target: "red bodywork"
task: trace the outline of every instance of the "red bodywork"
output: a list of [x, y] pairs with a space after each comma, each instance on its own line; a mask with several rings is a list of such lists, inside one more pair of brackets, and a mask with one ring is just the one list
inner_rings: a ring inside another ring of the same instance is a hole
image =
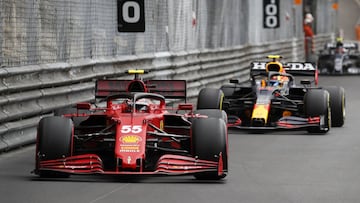
[[[103, 99], [106, 103], [106, 107], [93, 107], [87, 103], [79, 103], [75, 112], [62, 115], [74, 120], [73, 137], [70, 156], [49, 160], [43, 160], [39, 150], [37, 150], [35, 173], [39, 174], [43, 171], [50, 171], [73, 174], [169, 174], [176, 175], [215, 172], [220, 176], [226, 176], [227, 170], [223, 163], [223, 155], [220, 151], [214, 160], [201, 160], [194, 155], [191, 142], [191, 123], [188, 118], [205, 117], [192, 113], [193, 106], [189, 104], [181, 104], [175, 109], [166, 107], [165, 97], [173, 99], [186, 99], [186, 82], [181, 80], [150, 80], [145, 82], [137, 80], [101, 80], [97, 82], [95, 95], [97, 99]], [[177, 111], [184, 111], [184, 114], [178, 114]], [[82, 121], [76, 124], [76, 119]], [[171, 113], [172, 109], [176, 113]]]

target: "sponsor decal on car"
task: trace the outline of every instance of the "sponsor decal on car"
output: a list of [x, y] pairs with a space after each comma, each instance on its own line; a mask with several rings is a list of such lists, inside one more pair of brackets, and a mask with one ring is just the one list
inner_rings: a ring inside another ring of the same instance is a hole
[[[312, 63], [306, 62], [305, 63], [299, 62], [289, 62], [291, 63], [286, 63], [284, 64], [284, 68], [285, 70], [302, 71], [315, 71], [316, 69]], [[265, 70], [267, 62], [253, 62], [252, 65], [252, 70]]]
[[140, 136], [134, 135], [124, 135], [126, 136], [121, 136], [120, 139], [121, 142], [125, 144], [137, 144], [142, 141], [142, 138]]
[[138, 145], [121, 145], [120, 148], [120, 152], [140, 152], [140, 146]]
[[134, 135], [125, 135], [120, 137], [120, 142], [123, 144], [120, 144], [120, 152], [140, 152], [140, 145], [138, 143], [142, 141], [142, 138], [140, 136]]

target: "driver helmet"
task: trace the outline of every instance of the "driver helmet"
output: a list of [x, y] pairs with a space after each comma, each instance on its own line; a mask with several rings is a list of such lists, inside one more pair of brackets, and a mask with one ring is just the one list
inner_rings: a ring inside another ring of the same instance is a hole
[[344, 48], [343, 39], [342, 37], [337, 37], [336, 40], [336, 51], [341, 53], [345, 53], [347, 50]]
[[336, 40], [336, 47], [342, 47], [343, 45], [343, 38], [341, 37], [337, 37]]
[[268, 72], [272, 71], [275, 72], [285, 72], [284, 67], [283, 69], [283, 64], [279, 61], [282, 57], [279, 55], [270, 55], [267, 57], [273, 60], [268, 62], [267, 61], [265, 69], [267, 73]]
[[[135, 111], [138, 112], [148, 112], [149, 110], [149, 103], [148, 101], [144, 99], [141, 99], [135, 102]], [[125, 99], [123, 103], [124, 103], [124, 107], [123, 112], [128, 112], [126, 113], [132, 112], [134, 105], [133, 101], [129, 99]]]
[[145, 99], [140, 99], [135, 102], [135, 107], [137, 112], [148, 112], [149, 110], [149, 106], [151, 103], [149, 100]]
[[268, 81], [268, 86], [277, 87], [281, 87], [283, 83], [282, 81], [273, 79]]

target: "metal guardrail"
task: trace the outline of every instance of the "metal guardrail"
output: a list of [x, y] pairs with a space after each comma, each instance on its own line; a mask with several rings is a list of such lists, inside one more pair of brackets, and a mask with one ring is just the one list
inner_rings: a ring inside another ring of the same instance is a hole
[[331, 42], [335, 41], [335, 33], [330, 33], [332, 34], [320, 34], [315, 37], [313, 41], [314, 43], [314, 48], [315, 53], [316, 53], [324, 48], [324, 46], [327, 42]]
[[305, 45], [305, 60], [308, 62], [317, 63], [318, 57], [318, 53], [319, 51], [324, 49], [324, 45], [328, 42], [333, 41], [335, 41], [335, 35], [333, 34], [320, 34], [313, 38], [311, 37], [306, 37], [304, 41]]
[[167, 52], [134, 56], [124, 56], [120, 58], [101, 59], [68, 63], [42, 64], [42, 65], [0, 69], [0, 95], [0, 147], [0, 151], [5, 151], [26, 144], [34, 142], [36, 137], [36, 126], [41, 117], [51, 115], [54, 110], [80, 102], [94, 100], [94, 79], [105, 78], [131, 78], [123, 73], [130, 68], [146, 69], [150, 70], [150, 74], [144, 76], [144, 78], [171, 79], [186, 79], [188, 83], [187, 97], [189, 102], [195, 102], [200, 89], [204, 87], [219, 87], [231, 78], [237, 78], [241, 81], [249, 80], [249, 63], [254, 60], [264, 60], [267, 54], [281, 54], [288, 60], [303, 60], [304, 54], [303, 39], [294, 39], [253, 46], [240, 46], [235, 48], [172, 53]]

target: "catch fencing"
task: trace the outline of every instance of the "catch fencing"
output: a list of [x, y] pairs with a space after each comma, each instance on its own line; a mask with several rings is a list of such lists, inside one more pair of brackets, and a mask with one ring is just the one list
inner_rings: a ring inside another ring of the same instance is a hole
[[294, 5], [292, 1], [281, 1], [278, 6], [279, 28], [275, 29], [264, 29], [262, 16], [263, 10], [263, 0], [249, 0], [242, 1], [236, 0], [217, 1], [203, 0], [145, 0], [145, 32], [134, 33], [118, 32], [117, 25], [117, 0], [0, 0], [0, 63], [2, 67], [11, 67], [38, 64], [75, 61], [85, 59], [95, 59], [103, 57], [120, 57], [126, 55], [135, 55], [147, 53], [154, 53], [168, 51], [172, 52], [233, 47], [248, 44], [259, 44], [275, 40], [297, 38], [302, 38], [302, 5]]

